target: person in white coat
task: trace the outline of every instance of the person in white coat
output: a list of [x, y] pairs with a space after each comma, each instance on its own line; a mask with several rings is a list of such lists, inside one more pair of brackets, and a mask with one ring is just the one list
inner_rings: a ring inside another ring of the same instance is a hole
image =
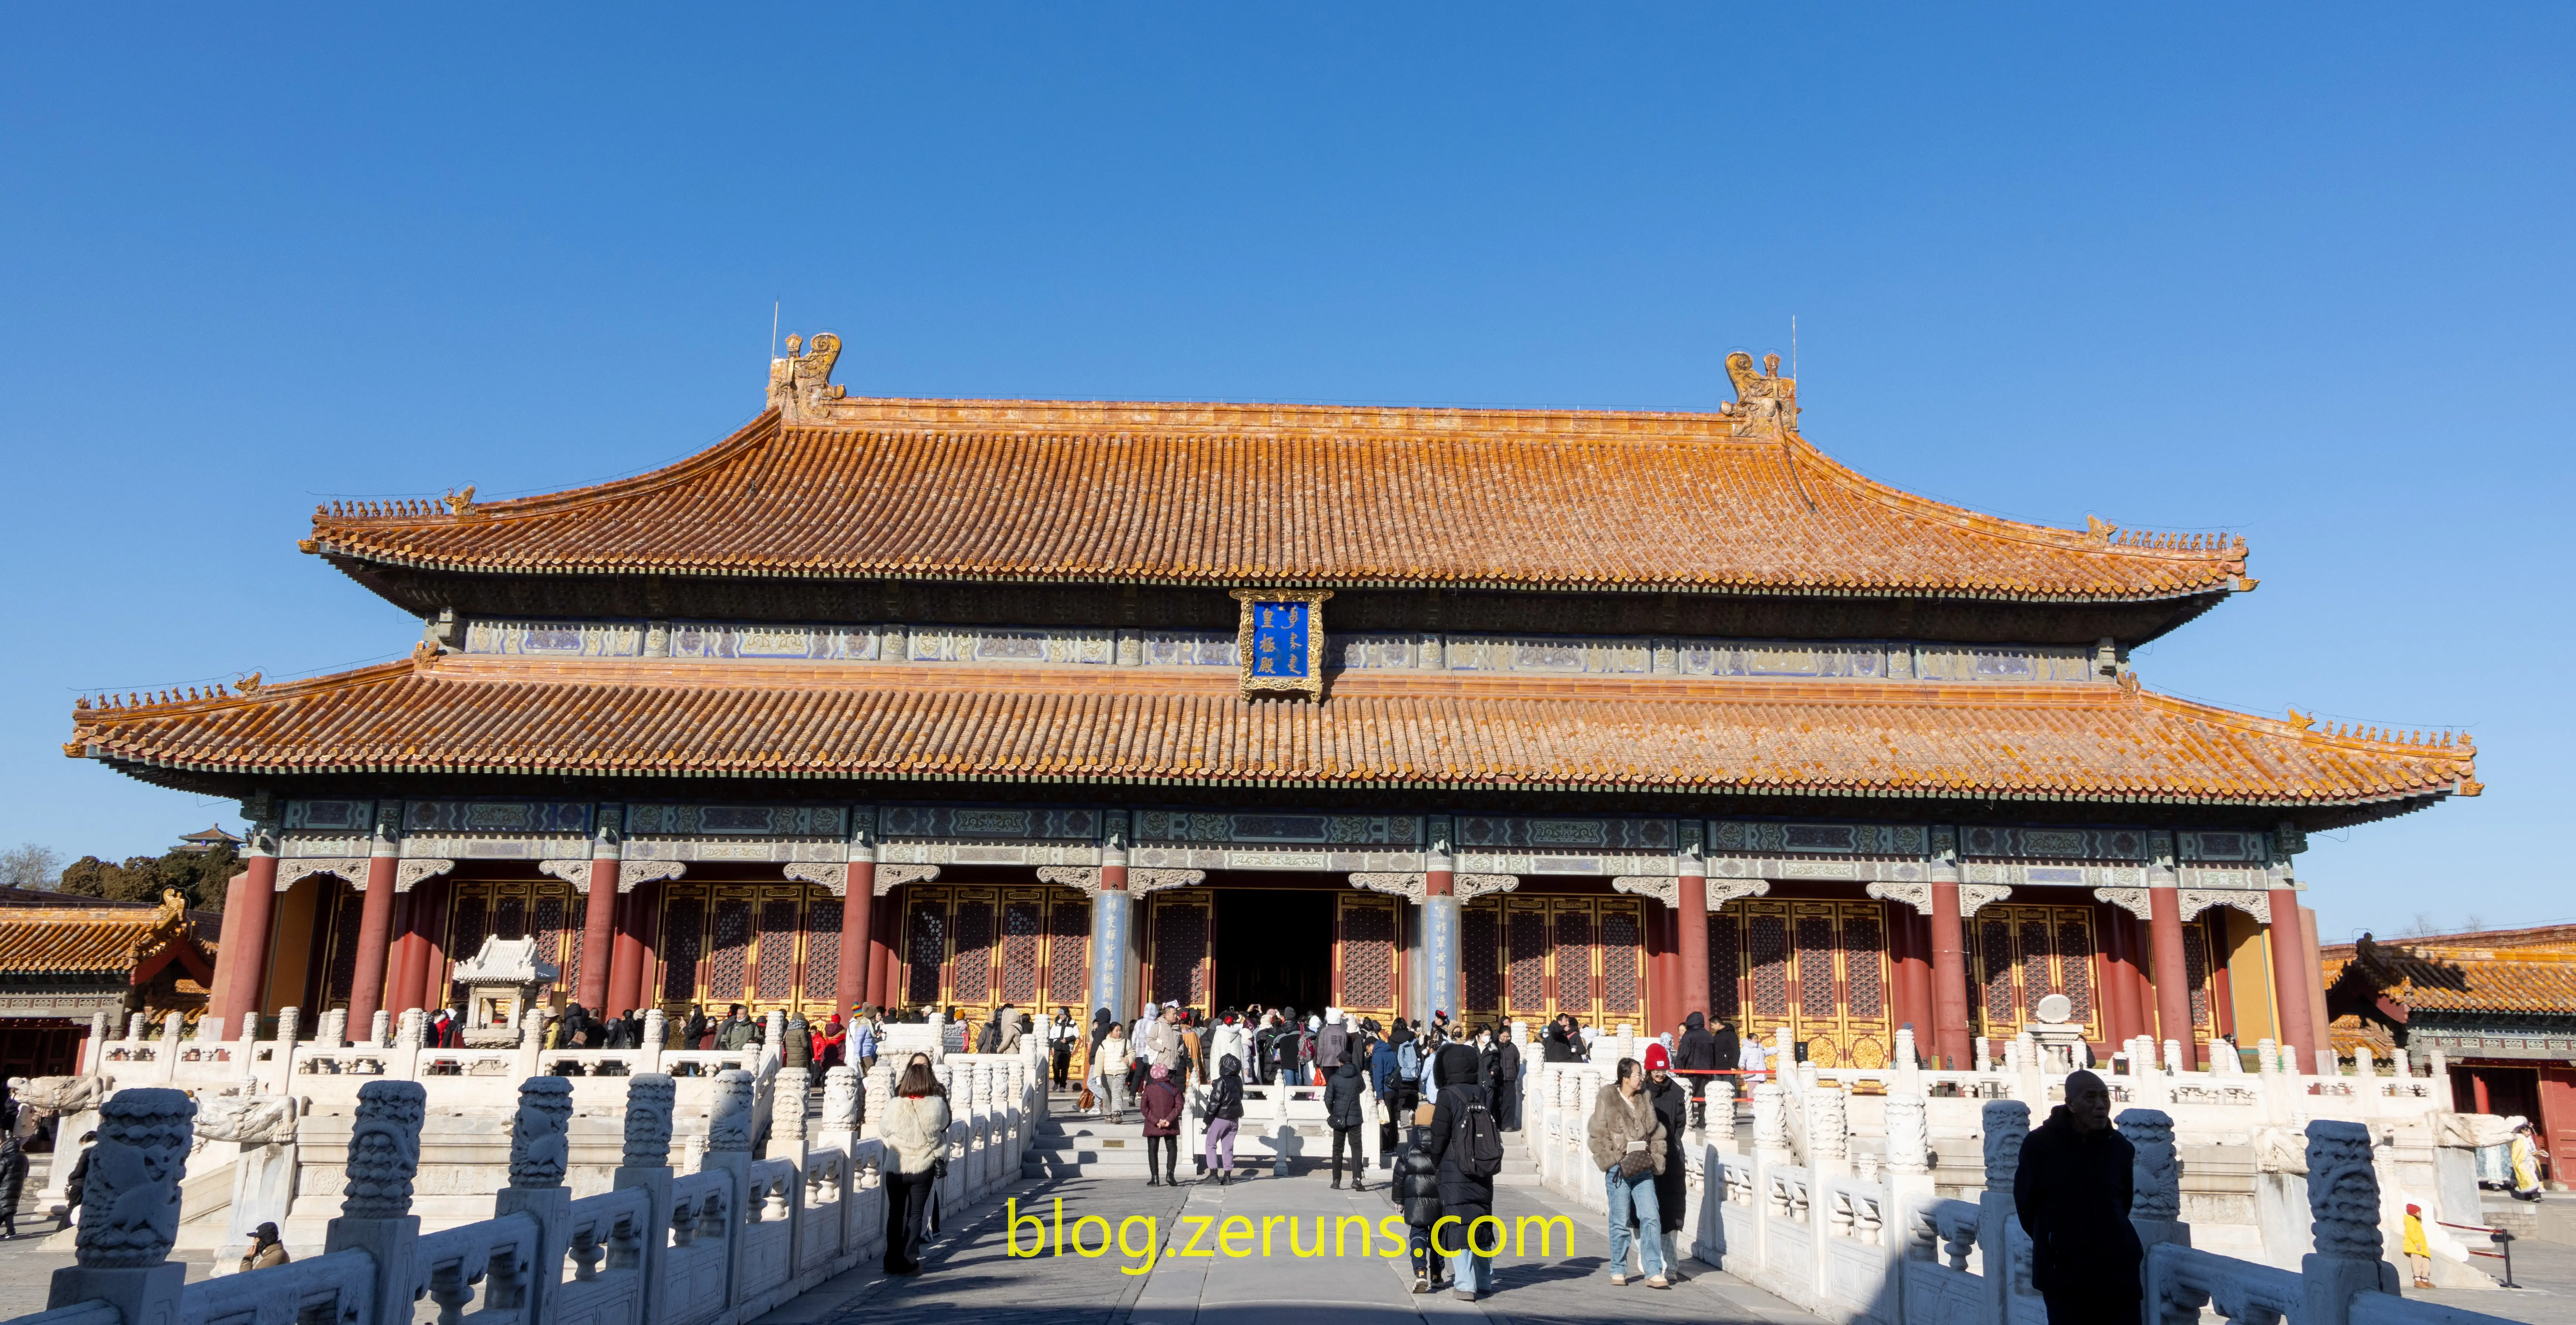
[[928, 1054], [915, 1053], [903, 1071], [882, 1125], [882, 1139], [894, 1156], [882, 1174], [888, 1222], [883, 1270], [890, 1275], [918, 1275], [929, 1209], [944, 1162], [950, 1114], [944, 1091], [934, 1076]]

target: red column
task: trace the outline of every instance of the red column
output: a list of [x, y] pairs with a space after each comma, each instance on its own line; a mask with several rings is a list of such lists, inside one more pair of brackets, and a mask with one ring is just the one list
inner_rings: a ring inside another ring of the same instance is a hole
[[374, 1014], [383, 1006], [393, 916], [395, 905], [394, 878], [397, 862], [390, 854], [369, 857], [356, 953], [348, 1022], [352, 1040], [368, 1035]]
[[2148, 889], [2150, 902], [2151, 985], [2156, 1001], [2158, 1057], [2161, 1062], [2163, 1041], [2175, 1041], [2184, 1049], [2186, 1064], [2198, 1061], [2189, 997], [2188, 968], [2184, 950], [2178, 888], [2170, 886], [2152, 886]]
[[873, 936], [874, 892], [874, 861], [851, 860], [846, 867], [839, 962], [835, 977], [835, 1011], [845, 1015], [867, 999], [866, 990]]
[[642, 1005], [644, 947], [643, 931], [650, 900], [646, 889], [655, 885], [641, 885], [634, 891], [620, 895], [617, 906], [608, 1004], [616, 1015], [622, 1015]]
[[2108, 967], [2104, 983], [2106, 995], [2105, 1036], [2115, 1048], [2145, 1031], [2139, 999], [2132, 914], [2119, 907], [2111, 906], [2104, 911]]
[[1674, 919], [1677, 913], [1672, 907], [1656, 911], [1650, 909], [1648, 917], [1652, 976], [1649, 1005], [1640, 1032], [1648, 1037], [1679, 1024], [1679, 964]]
[[420, 997], [422, 961], [416, 911], [416, 898], [412, 893], [398, 892], [395, 897], [391, 931], [394, 937], [390, 947], [387, 1007], [398, 1017], [403, 1013], [421, 1007]]
[[614, 951], [620, 863], [615, 857], [593, 856], [585, 917], [583, 956], [576, 985], [576, 1001], [595, 1014], [608, 1015], [607, 1004]]
[[237, 1035], [245, 1017], [261, 1009], [266, 973], [278, 867], [273, 838], [265, 826], [252, 826], [245, 873], [235, 878], [228, 887], [226, 927], [228, 941], [217, 959], [226, 967], [226, 997], [220, 1010], [228, 1030]]
[[2267, 932], [2279, 1025], [2277, 1042], [2285, 1048], [2296, 1047], [2301, 1073], [2314, 1073], [2316, 1060], [2310, 1042], [2314, 1039], [2306, 976], [2310, 966], [2296, 892], [2285, 887], [2268, 891], [2269, 922]]
[[893, 979], [894, 947], [898, 917], [895, 898], [889, 895], [875, 898], [871, 907], [872, 917], [868, 949], [869, 959], [866, 1000], [883, 1010], [889, 1005], [890, 985]]
[[1973, 1064], [1959, 886], [1955, 881], [1935, 880], [1930, 885], [1934, 910], [1931, 920], [1933, 991], [1933, 1042], [1946, 1067], [1955, 1070]]
[[1889, 956], [1892, 976], [1890, 993], [1895, 1024], [1915, 1027], [1918, 1054], [1926, 1058], [1937, 1050], [1929, 1035], [1934, 1022], [1927, 919], [1909, 905], [1898, 903], [1887, 907]]
[[2305, 944], [2305, 963], [2302, 969], [2303, 983], [2310, 1005], [2310, 1029], [2309, 1060], [2304, 1066], [2313, 1070], [2317, 1055], [2329, 1048], [2331, 1021], [2325, 999], [2317, 916], [2312, 908], [2300, 907], [2299, 911]]
[[452, 993], [446, 978], [446, 953], [444, 946], [450, 889], [449, 880], [434, 877], [415, 886], [414, 893], [415, 930], [420, 941], [420, 962], [418, 983], [420, 1006], [431, 1009], [445, 1006]]
[[1679, 880], [1676, 920], [1679, 977], [1679, 1007], [1684, 1018], [1693, 1011], [1707, 1017], [1710, 1012], [1710, 962], [1706, 878], [1700, 874], [1683, 874]]

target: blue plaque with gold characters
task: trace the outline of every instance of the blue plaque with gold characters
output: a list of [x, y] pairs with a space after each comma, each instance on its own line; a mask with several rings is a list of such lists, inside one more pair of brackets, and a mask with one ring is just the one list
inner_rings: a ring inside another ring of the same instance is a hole
[[1237, 642], [1241, 691], [1247, 699], [1263, 694], [1291, 693], [1321, 700], [1324, 633], [1320, 605], [1333, 595], [1330, 590], [1269, 590], [1237, 589], [1231, 593], [1243, 606]]

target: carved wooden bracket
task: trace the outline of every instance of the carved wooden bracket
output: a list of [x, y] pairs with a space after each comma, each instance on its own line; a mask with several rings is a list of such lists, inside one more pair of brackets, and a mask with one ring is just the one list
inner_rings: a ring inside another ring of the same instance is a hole
[[275, 885], [275, 891], [285, 892], [296, 882], [309, 875], [326, 874], [340, 878], [355, 890], [365, 892], [367, 881], [367, 857], [352, 858], [288, 858], [280, 860]]
[[2268, 892], [2253, 890], [2222, 890], [2180, 889], [2178, 899], [2182, 920], [2192, 919], [2211, 906], [2233, 907], [2268, 924], [2271, 918]]
[[1876, 899], [1909, 905], [1921, 915], [1928, 916], [1933, 914], [1930, 883], [1926, 881], [1881, 881], [1867, 884], [1864, 890], [1866, 895]]
[[875, 895], [882, 897], [903, 884], [933, 882], [939, 878], [940, 867], [935, 865], [879, 863], [876, 870], [873, 890]]
[[1399, 896], [1415, 904], [1420, 904], [1425, 896], [1425, 876], [1420, 873], [1370, 872], [1355, 872], [1348, 875], [1350, 883], [1356, 888]]
[[431, 858], [416, 858], [400, 860], [396, 870], [395, 885], [397, 893], [409, 892], [419, 884], [447, 873], [454, 868], [455, 862], [449, 859]]
[[1520, 876], [1505, 874], [1455, 874], [1453, 878], [1453, 893], [1462, 903], [1483, 895], [1515, 891], [1520, 881]]
[[2128, 888], [2106, 887], [2092, 890], [2096, 899], [2124, 910], [2141, 920], [2152, 920], [2152, 912], [2149, 891], [2144, 887]]
[[1671, 876], [1617, 876], [1612, 879], [1614, 890], [1649, 897], [1659, 901], [1668, 908], [1678, 909], [1678, 878]]

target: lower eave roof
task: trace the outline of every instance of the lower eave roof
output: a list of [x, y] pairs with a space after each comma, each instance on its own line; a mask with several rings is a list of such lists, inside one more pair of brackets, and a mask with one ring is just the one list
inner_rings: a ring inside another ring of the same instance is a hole
[[2472, 747], [2354, 738], [2104, 683], [2035, 687], [1846, 682], [1552, 679], [1344, 673], [1331, 681], [1325, 702], [1241, 699], [1234, 677], [1136, 669], [541, 660], [444, 655], [220, 696], [132, 706], [76, 707], [69, 753], [131, 768], [254, 775], [509, 774], [1333, 787], [1620, 790], [1777, 795], [1925, 796], [2286, 807], [2380, 805], [2476, 791]]

